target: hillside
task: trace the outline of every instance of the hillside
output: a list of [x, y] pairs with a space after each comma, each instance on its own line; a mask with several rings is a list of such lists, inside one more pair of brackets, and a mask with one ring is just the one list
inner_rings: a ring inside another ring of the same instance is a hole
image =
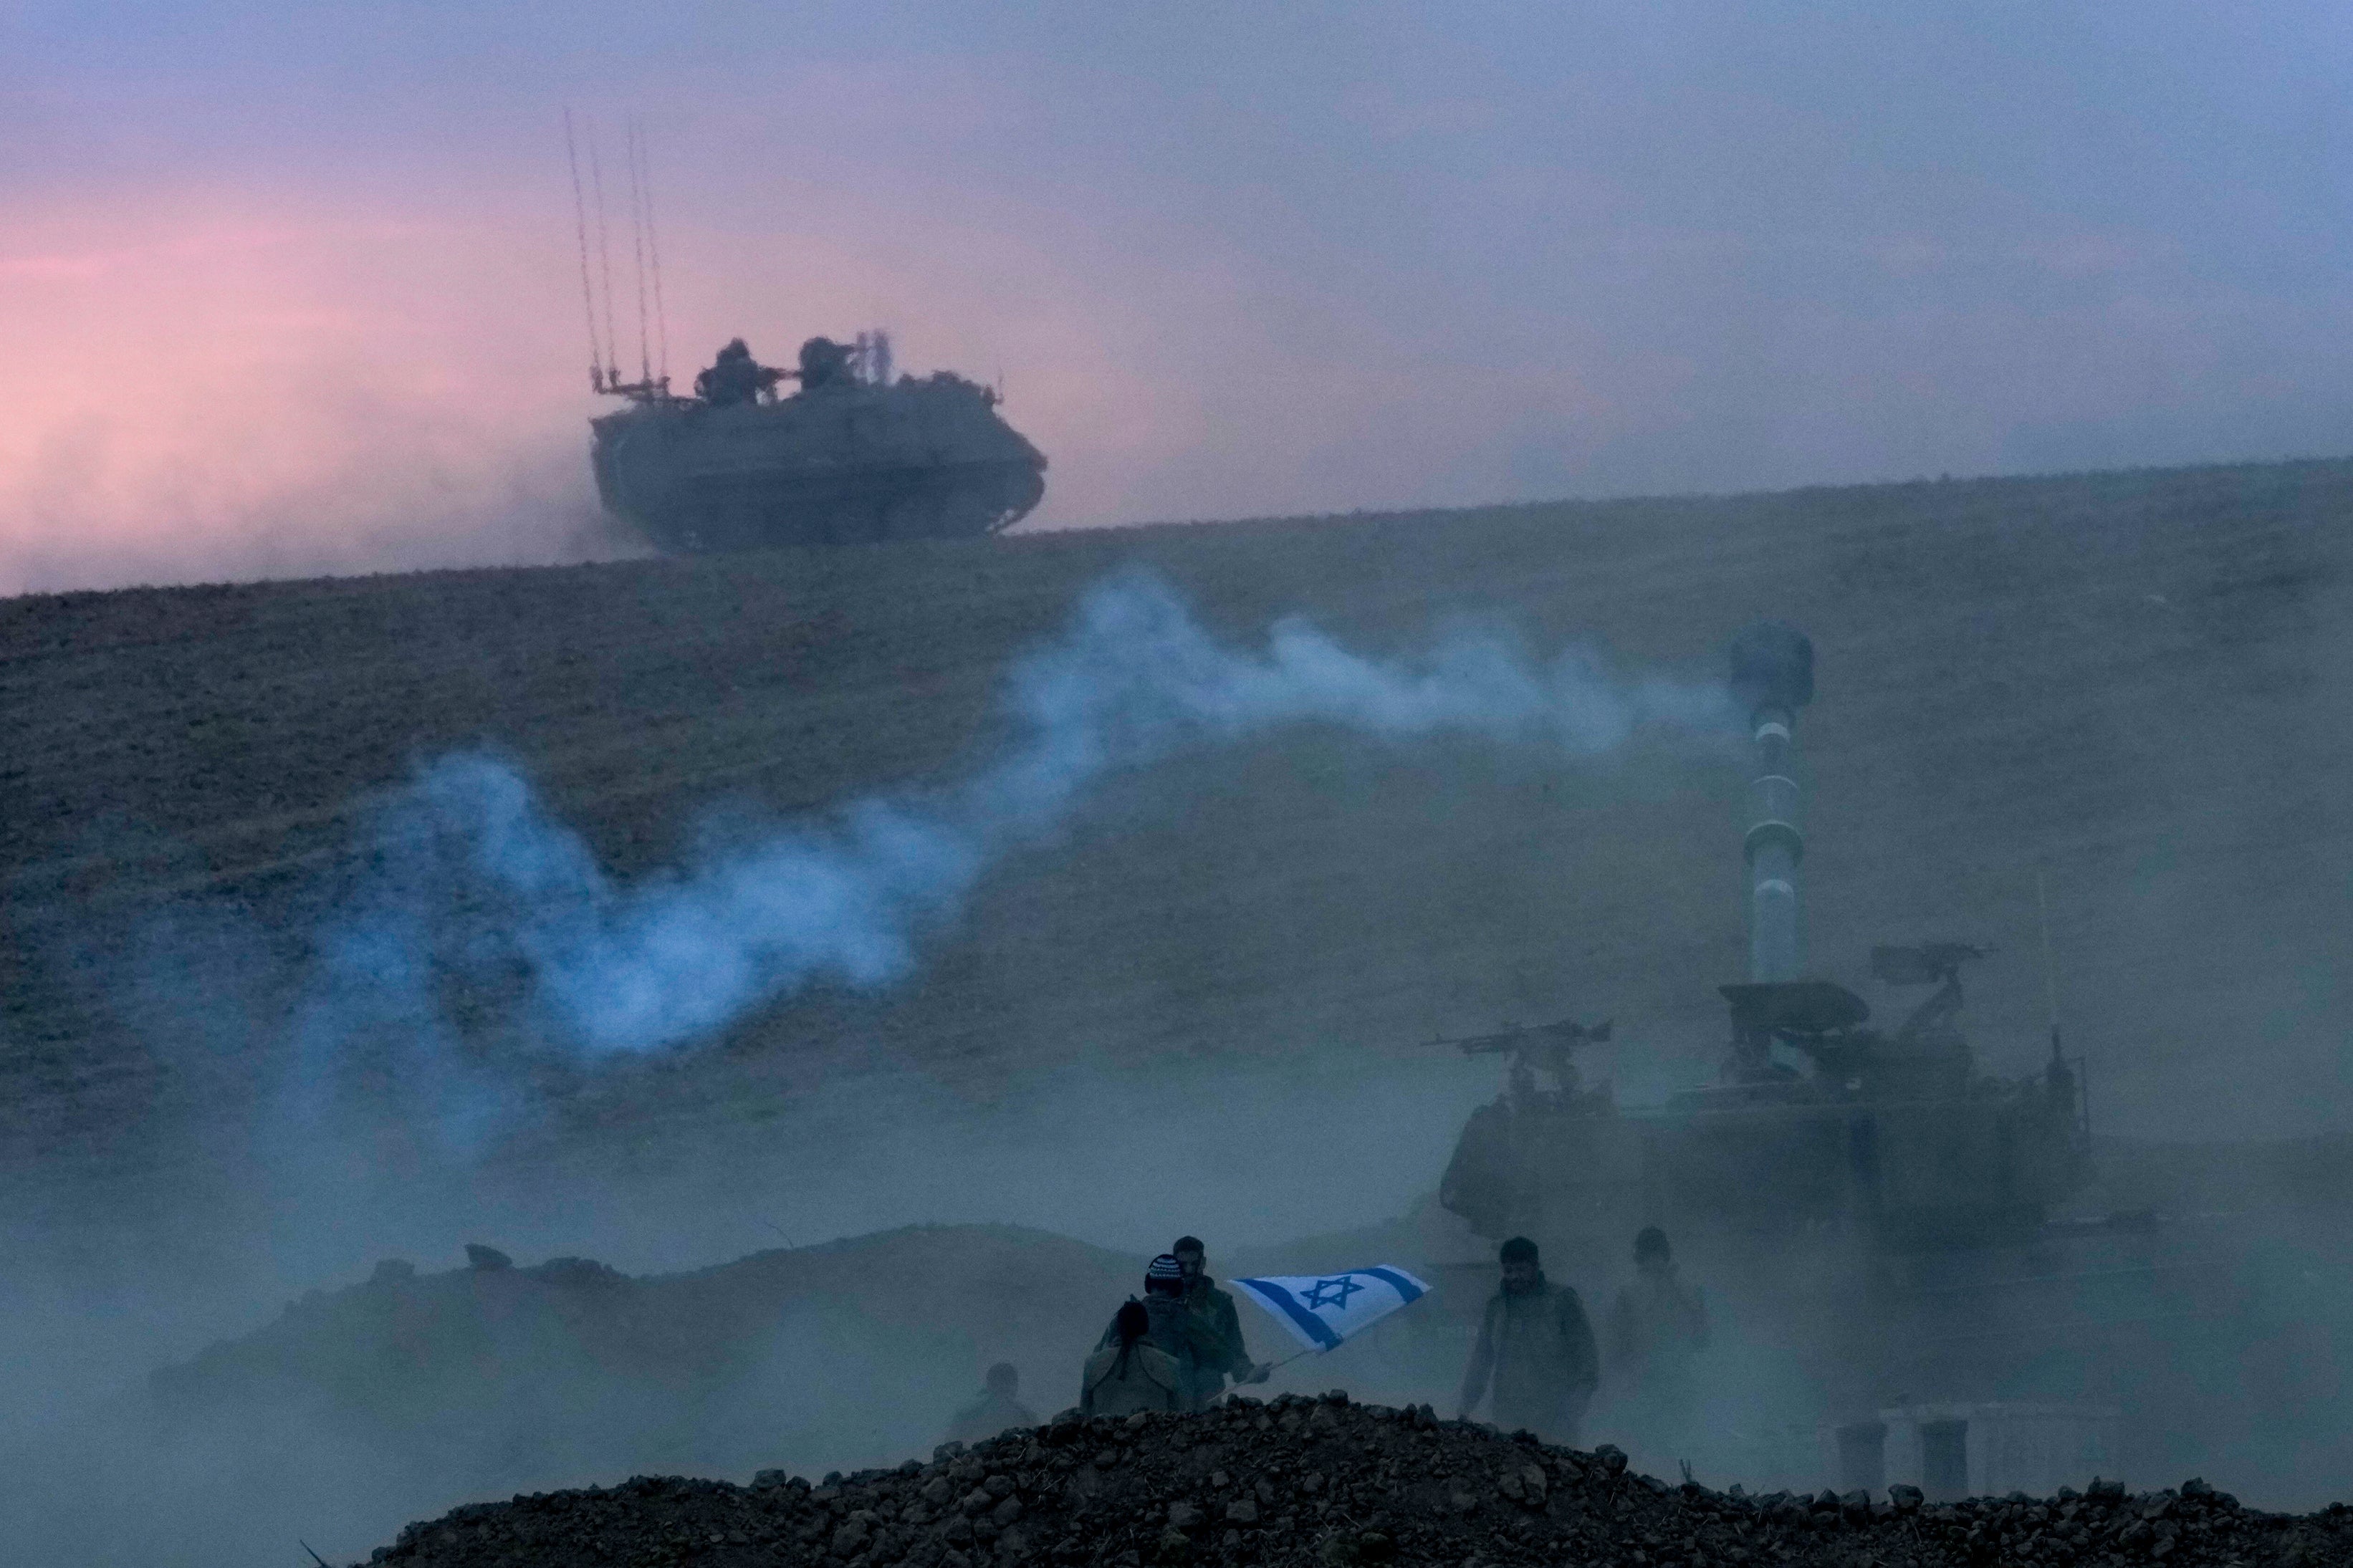
[[888, 1460], [933, 1446], [993, 1362], [1008, 1359], [1029, 1374], [1024, 1393], [1043, 1415], [1075, 1402], [1078, 1363], [1140, 1277], [1142, 1262], [1044, 1233], [997, 1226], [922, 1226], [815, 1247], [776, 1250], [684, 1274], [634, 1277], [578, 1257], [517, 1266], [492, 1250], [470, 1266], [431, 1273], [389, 1259], [361, 1285], [301, 1297], [272, 1321], [153, 1375], [159, 1414], [181, 1431], [238, 1429], [282, 1449], [278, 1464], [324, 1466], [326, 1454], [374, 1453], [386, 1467], [382, 1481], [419, 1508], [442, 1496], [495, 1493], [670, 1466], [750, 1470], [774, 1459], [812, 1466]]
[[[0, 604], [0, 690], [13, 741], [0, 788], [0, 875], [6, 882], [0, 1152], [9, 1168], [136, 1170], [185, 1155], [166, 1133], [196, 1093], [166, 1041], [214, 1030], [215, 1095], [269, 1032], [229, 955], [193, 943], [154, 963], [154, 911], [236, 909], [298, 954], [308, 919], [349, 875], [367, 816], [425, 758], [484, 745], [517, 759], [617, 874], [647, 876], [684, 854], [712, 812], [794, 814], [894, 782], [951, 773], [994, 736], [993, 704], [1009, 658], [1058, 626], [1084, 586], [1133, 563], [1162, 573], [1225, 635], [1252, 644], [1276, 616], [1303, 613], [1353, 647], [1408, 653], [1451, 617], [1502, 619], [1542, 650], [1590, 638], [1628, 665], [1713, 674], [1727, 634], [1760, 613], [1796, 620], [1817, 642], [1820, 696], [1800, 732], [1815, 790], [1808, 871], [1815, 966], [1896, 1007], [1862, 973], [1871, 942], [1952, 936], [1999, 946], [1970, 991], [1979, 1046], [1996, 1065], [2024, 1065], [2044, 1048], [2035, 870], [2045, 870], [2069, 1047], [2087, 1055], [2095, 1128], [2142, 1137], [2310, 1132], [2330, 1123], [2348, 1009], [2336, 952], [2353, 849], [2344, 794], [2352, 693], [2343, 630], [2353, 462], [2309, 463], [1055, 534], [973, 543], [19, 598]], [[1320, 729], [1111, 780], [1059, 841], [999, 867], [908, 983], [863, 995], [827, 989], [765, 1011], [710, 1052], [553, 1085], [571, 1128], [694, 1129], [727, 1121], [843, 1042], [985, 1095], [1014, 1072], [1077, 1060], [1271, 1059], [1342, 1047], [1375, 1061], [1433, 1035], [1573, 1012], [1619, 1019], [1620, 1080], [1704, 1071], [1721, 1033], [1713, 985], [1739, 973], [1736, 772], [1645, 755], [1603, 769], [1462, 743], [1402, 752]]]

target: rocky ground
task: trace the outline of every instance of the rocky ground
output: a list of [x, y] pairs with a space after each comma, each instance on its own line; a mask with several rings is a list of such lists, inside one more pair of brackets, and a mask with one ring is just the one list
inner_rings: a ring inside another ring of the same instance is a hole
[[1199, 1415], [1081, 1420], [1073, 1415], [965, 1450], [947, 1447], [934, 1462], [810, 1481], [764, 1471], [750, 1487], [672, 1478], [469, 1506], [409, 1527], [375, 1559], [414, 1568], [595, 1564], [839, 1564], [846, 1568], [1177, 1563], [1600, 1563], [1652, 1568], [1704, 1563], [1836, 1563], [1895, 1568], [2010, 1563], [2317, 1564], [2353, 1562], [2353, 1512], [2341, 1504], [2303, 1518], [2253, 1512], [2195, 1479], [2163, 1491], [2131, 1494], [2119, 1482], [2094, 1481], [2088, 1493], [1930, 1504], [1901, 1485], [1879, 1500], [1862, 1493], [1753, 1497], [1633, 1474], [1614, 1447], [1577, 1452], [1412, 1410], [1356, 1405], [1339, 1394], [1237, 1401]]

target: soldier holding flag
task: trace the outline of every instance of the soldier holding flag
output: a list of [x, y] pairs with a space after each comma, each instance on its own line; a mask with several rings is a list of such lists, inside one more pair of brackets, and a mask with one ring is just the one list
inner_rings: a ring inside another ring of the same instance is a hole
[[1244, 1343], [1238, 1310], [1231, 1295], [1205, 1272], [1206, 1249], [1199, 1238], [1188, 1236], [1178, 1238], [1170, 1250], [1182, 1274], [1183, 1299], [1196, 1328], [1199, 1349], [1192, 1371], [1194, 1408], [1203, 1408], [1223, 1392], [1229, 1374], [1238, 1385], [1265, 1381], [1271, 1369], [1251, 1360]]

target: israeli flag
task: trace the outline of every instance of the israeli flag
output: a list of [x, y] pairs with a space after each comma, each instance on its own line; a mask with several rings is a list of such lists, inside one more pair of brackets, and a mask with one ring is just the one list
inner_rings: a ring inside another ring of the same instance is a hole
[[1394, 1266], [1385, 1265], [1327, 1275], [1241, 1279], [1234, 1282], [1310, 1351], [1329, 1351], [1427, 1293], [1429, 1286], [1415, 1276]]

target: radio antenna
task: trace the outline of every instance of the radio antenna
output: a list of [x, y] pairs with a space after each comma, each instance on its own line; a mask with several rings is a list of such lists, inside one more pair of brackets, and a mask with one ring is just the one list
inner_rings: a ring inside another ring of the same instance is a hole
[[638, 121], [638, 155], [644, 171], [643, 181], [646, 243], [651, 266], [656, 331], [656, 362], [661, 382], [667, 386], [669, 375], [666, 315], [653, 190], [651, 185], [649, 158], [642, 121]]
[[617, 381], [617, 336], [613, 321], [608, 236], [606, 206], [601, 177], [601, 160], [594, 120], [587, 124], [592, 183], [598, 216], [598, 238], [599, 269], [603, 285], [605, 339], [607, 353], [606, 369], [608, 381]]
[[636, 116], [630, 115], [625, 121], [625, 153], [628, 165], [636, 289], [639, 334], [641, 384], [649, 384], [652, 378], [647, 289], [647, 256], [645, 208], [639, 163]]
[[605, 388], [604, 366], [605, 355], [598, 340], [596, 306], [589, 266], [586, 230], [585, 202], [580, 176], [572, 111], [567, 105], [564, 110], [564, 127], [572, 186], [575, 205], [575, 226], [584, 303], [592, 353], [591, 380], [593, 389], [601, 393]]
[[2052, 941], [2045, 874], [2039, 866], [2036, 872], [2036, 887], [2042, 948], [2046, 985], [2046, 1002], [2053, 1058], [2059, 1054], [2061, 1033], [2052, 944]]

